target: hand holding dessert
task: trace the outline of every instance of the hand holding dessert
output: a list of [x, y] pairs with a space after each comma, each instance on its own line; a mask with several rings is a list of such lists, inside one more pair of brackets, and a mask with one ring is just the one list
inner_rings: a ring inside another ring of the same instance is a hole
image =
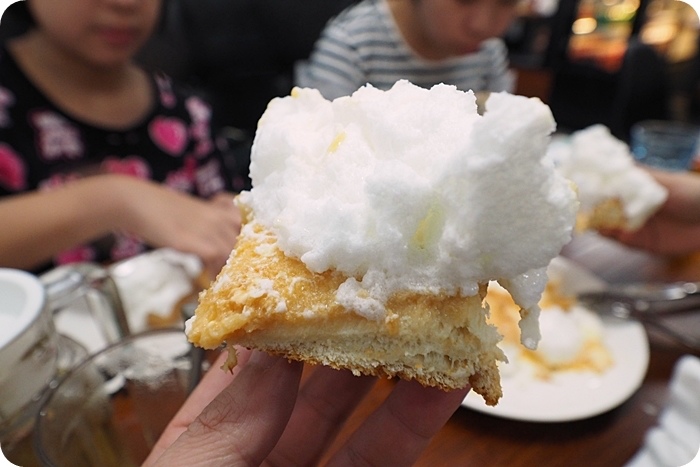
[[610, 230], [603, 231], [604, 234], [629, 246], [665, 255], [676, 255], [692, 253], [700, 250], [700, 175], [690, 172], [668, 172], [652, 169], [648, 169], [654, 179], [668, 190], [668, 197], [665, 202], [654, 215], [649, 218], [640, 228], [634, 231]]
[[667, 198], [667, 190], [653, 179], [644, 167], [636, 163], [628, 145], [611, 134], [609, 129], [603, 125], [596, 124], [565, 137], [559, 137], [549, 146], [548, 155], [555, 165], [558, 171], [575, 184], [580, 204], [577, 220], [577, 231], [615, 229], [632, 231], [640, 227], [659, 207]]
[[319, 366], [299, 385], [303, 365], [257, 351], [240, 350], [239, 363], [232, 373], [213, 370], [208, 373], [170, 424], [143, 465], [147, 467], [187, 465], [262, 465], [267, 461], [274, 465], [317, 465], [320, 459], [330, 460], [329, 465], [349, 465], [353, 459], [361, 459], [370, 465], [413, 465], [432, 437], [442, 426], [463, 400], [469, 389], [446, 392], [433, 388], [426, 388], [415, 382], [399, 381], [386, 400], [363, 421], [347, 442], [334, 453], [328, 452], [338, 430], [377, 380], [369, 377], [357, 378], [349, 372]]

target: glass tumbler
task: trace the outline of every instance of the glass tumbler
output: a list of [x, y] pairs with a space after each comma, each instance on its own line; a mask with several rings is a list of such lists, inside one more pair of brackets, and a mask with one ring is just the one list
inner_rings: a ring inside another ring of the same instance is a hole
[[632, 152], [636, 160], [644, 164], [666, 170], [675, 171], [682, 171], [690, 169], [691, 163], [698, 153], [698, 142], [700, 138], [700, 127], [680, 122], [656, 120], [648, 120], [637, 123], [632, 127], [630, 144]]
[[198, 379], [202, 371], [196, 349], [188, 342], [182, 329], [163, 329], [135, 334], [95, 354], [66, 375], [47, 395], [36, 419], [34, 434], [35, 451], [44, 466], [81, 466], [120, 467], [137, 466], [143, 462], [166, 426], [185, 401], [194, 379]]
[[26, 467], [33, 467], [39, 465], [32, 448], [32, 432], [36, 415], [46, 390], [68, 371], [87, 357], [87, 350], [76, 342], [56, 331], [46, 299], [45, 290], [37, 277], [24, 271], [0, 267], [0, 442], [3, 456], [12, 463]]

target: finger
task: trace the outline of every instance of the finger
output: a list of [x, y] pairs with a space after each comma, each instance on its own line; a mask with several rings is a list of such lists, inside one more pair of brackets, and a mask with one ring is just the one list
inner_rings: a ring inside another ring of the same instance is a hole
[[235, 193], [225, 192], [220, 192], [211, 197], [211, 201], [216, 204], [217, 204], [226, 208], [234, 208], [235, 206], [234, 201], [235, 197]]
[[289, 424], [278, 444], [269, 457], [272, 465], [315, 465], [326, 449], [332, 442], [345, 421], [375, 383], [377, 378], [355, 376], [349, 371], [341, 371], [326, 367], [317, 367], [307, 379], [299, 393], [294, 411]]
[[297, 362], [287, 362], [284, 358], [270, 356], [262, 352], [254, 351], [245, 365], [235, 377], [232, 383], [221, 392], [188, 427], [185, 431], [153, 465], [171, 466], [178, 465], [215, 467], [216, 466], [259, 465], [274, 447], [282, 433], [293, 410], [303, 366]]
[[206, 246], [207, 250], [203, 255], [208, 265], [212, 270], [219, 271], [224, 265], [228, 259], [236, 243], [240, 229], [240, 224], [222, 224], [215, 226], [215, 229], [211, 230], [207, 233]]
[[150, 465], [158, 459], [162, 454], [187, 428], [213, 399], [230, 384], [249, 358], [251, 351], [247, 349], [238, 349], [237, 355], [238, 363], [232, 372], [221, 369], [228, 355], [227, 351], [223, 352], [216, 360], [211, 369], [205, 375], [167, 426], [144, 463], [143, 467]]
[[[384, 402], [358, 429], [347, 442], [333, 457], [328, 465], [377, 465], [408, 466], [413, 465], [431, 439], [440, 429], [459, 406], [468, 392], [469, 388], [447, 392], [434, 388], [426, 388], [415, 382], [400, 381]], [[401, 449], [386, 449], [389, 442]]]
[[624, 231], [620, 229], [616, 228], [601, 228], [596, 230], [602, 236], [617, 240], [622, 236], [624, 235]]
[[218, 257], [207, 259], [202, 259], [202, 261], [205, 266], [205, 268], [209, 275], [209, 280], [214, 280], [217, 276], [226, 263], [226, 259], [224, 259], [220, 256], [216, 256]]
[[200, 258], [208, 271], [215, 273], [218, 273], [228, 260], [232, 250], [235, 245], [235, 236], [228, 238], [224, 238], [220, 236], [216, 236], [212, 235], [207, 239], [207, 243], [202, 245], [199, 254]]

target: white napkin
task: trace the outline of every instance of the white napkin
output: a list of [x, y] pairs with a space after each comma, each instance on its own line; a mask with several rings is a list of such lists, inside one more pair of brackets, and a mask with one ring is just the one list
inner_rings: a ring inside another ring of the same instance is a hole
[[700, 358], [690, 355], [685, 355], [676, 364], [669, 387], [669, 399], [658, 419], [657, 424], [648, 431], [645, 437], [644, 444], [637, 454], [627, 463], [625, 467], [677, 467], [689, 465], [700, 465]]

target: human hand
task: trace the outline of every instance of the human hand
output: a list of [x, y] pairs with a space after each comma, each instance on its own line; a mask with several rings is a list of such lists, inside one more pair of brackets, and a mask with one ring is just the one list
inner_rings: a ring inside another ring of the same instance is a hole
[[651, 218], [639, 229], [631, 232], [615, 230], [600, 231], [605, 236], [613, 239], [627, 246], [661, 255], [675, 256], [688, 254], [700, 251], [700, 224], [690, 224], [677, 221], [659, 212]]
[[681, 222], [694, 223], [700, 223], [700, 174], [695, 172], [671, 172], [654, 169], [648, 169], [653, 178], [668, 190], [668, 198], [660, 210], [660, 213]]
[[158, 184], [129, 177], [120, 177], [115, 192], [123, 196], [123, 228], [143, 239], [154, 247], [170, 247], [180, 251], [194, 254], [200, 257], [206, 270], [215, 275], [227, 261], [240, 229], [241, 219], [239, 210], [233, 203], [233, 194], [218, 194], [210, 200], [203, 200]]
[[314, 368], [300, 387], [302, 364], [256, 351], [240, 350], [238, 364], [232, 374], [214, 369], [208, 372], [166, 429], [145, 463], [144, 467], [186, 465], [190, 466], [273, 465], [315, 465], [322, 459], [329, 459], [328, 465], [412, 465], [432, 438], [458, 407], [469, 389], [447, 392], [432, 388], [426, 388], [415, 382], [400, 381], [381, 405], [367, 417], [342, 447], [332, 454], [327, 451], [344, 422], [375, 383], [375, 378], [354, 376], [349, 372], [323, 367]]
[[700, 175], [690, 172], [670, 172], [648, 169], [652, 176], [668, 190], [668, 197], [666, 201], [655, 214], [651, 216], [641, 228], [632, 232], [607, 230], [600, 233], [626, 245], [654, 253], [670, 255], [686, 254], [700, 250]]

